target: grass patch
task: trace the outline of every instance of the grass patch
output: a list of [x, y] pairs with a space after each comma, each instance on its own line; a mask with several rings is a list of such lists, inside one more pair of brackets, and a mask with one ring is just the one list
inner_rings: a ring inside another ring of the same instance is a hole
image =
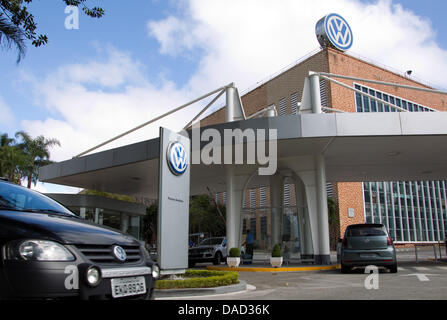
[[157, 280], [155, 284], [155, 289], [171, 289], [194, 288], [210, 288], [235, 284], [239, 283], [238, 276], [239, 276], [237, 272], [220, 271], [204, 270], [187, 270], [183, 277], [185, 279], [177, 279], [173, 280], [169, 279], [163, 280]]

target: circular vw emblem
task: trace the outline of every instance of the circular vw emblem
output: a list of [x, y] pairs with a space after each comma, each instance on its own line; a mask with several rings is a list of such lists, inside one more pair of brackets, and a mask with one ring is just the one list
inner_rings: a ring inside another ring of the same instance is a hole
[[353, 41], [353, 36], [352, 31], [349, 25], [344, 18], [337, 14], [332, 13], [328, 15], [325, 20], [325, 25], [326, 33], [328, 37], [331, 42], [336, 48], [345, 51], [352, 47]]
[[316, 26], [316, 30], [317, 38], [320, 43], [322, 47], [331, 46], [339, 50], [344, 51], [350, 49], [353, 43], [353, 34], [351, 29], [349, 25], [344, 18], [337, 14], [333, 13], [326, 16], [319, 20]]
[[126, 254], [125, 250], [122, 247], [118, 246], [114, 246], [113, 251], [114, 256], [120, 261], [123, 262], [125, 261], [127, 257]]
[[168, 165], [172, 173], [176, 175], [182, 175], [186, 170], [188, 166], [188, 157], [187, 152], [184, 146], [179, 142], [174, 142], [169, 145], [167, 152], [167, 159]]

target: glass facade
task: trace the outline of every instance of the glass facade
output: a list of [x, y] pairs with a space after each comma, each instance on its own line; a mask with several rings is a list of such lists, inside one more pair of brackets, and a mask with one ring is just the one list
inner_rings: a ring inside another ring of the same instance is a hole
[[[446, 204], [447, 196], [446, 181], [400, 181], [398, 182], [363, 182], [365, 222], [370, 223], [383, 223], [388, 229], [394, 240], [398, 242], [425, 242], [442, 241], [446, 238], [447, 223]], [[357, 112], [400, 112], [389, 105], [393, 105], [412, 112], [434, 112], [435, 110], [420, 105], [361, 85], [356, 84], [355, 88], [389, 103], [388, 105], [377, 102], [362, 94], [356, 92], [355, 99]]]

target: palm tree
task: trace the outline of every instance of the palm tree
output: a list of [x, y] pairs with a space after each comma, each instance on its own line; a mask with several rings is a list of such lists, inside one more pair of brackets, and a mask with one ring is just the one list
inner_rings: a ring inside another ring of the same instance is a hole
[[38, 180], [38, 172], [40, 167], [53, 163], [49, 160], [50, 156], [49, 149], [56, 145], [60, 146], [60, 142], [56, 139], [47, 139], [42, 135], [37, 137], [33, 139], [30, 135], [23, 131], [16, 132], [16, 138], [21, 138], [22, 142], [18, 144], [18, 148], [25, 154], [26, 160], [26, 164], [22, 168], [22, 172], [23, 176], [27, 178], [27, 187], [30, 188], [32, 183], [35, 185]]
[[18, 53], [17, 62], [18, 64], [25, 55], [26, 47], [25, 40], [23, 31], [19, 27], [15, 25], [6, 17], [5, 17], [4, 13], [0, 13], [0, 46], [5, 47], [3, 48], [9, 49], [13, 46], [16, 46]]
[[15, 183], [19, 184], [22, 177], [21, 169], [26, 163], [26, 157], [16, 146], [6, 145], [0, 148], [0, 177], [4, 177]]

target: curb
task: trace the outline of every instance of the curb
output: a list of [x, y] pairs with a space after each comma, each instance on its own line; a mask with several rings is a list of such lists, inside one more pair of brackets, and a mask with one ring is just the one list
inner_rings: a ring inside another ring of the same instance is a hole
[[239, 280], [239, 283], [237, 284], [212, 288], [198, 288], [176, 289], [155, 289], [154, 294], [155, 299], [160, 298], [166, 298], [185, 297], [192, 296], [213, 295], [222, 294], [243, 291], [247, 289], [247, 284], [245, 281]]
[[302, 267], [282, 267], [278, 268], [262, 267], [223, 267], [207, 266], [207, 270], [227, 271], [246, 272], [291, 272], [314, 271], [323, 271], [340, 269], [342, 265], [333, 265], [329, 266], [324, 266]]

